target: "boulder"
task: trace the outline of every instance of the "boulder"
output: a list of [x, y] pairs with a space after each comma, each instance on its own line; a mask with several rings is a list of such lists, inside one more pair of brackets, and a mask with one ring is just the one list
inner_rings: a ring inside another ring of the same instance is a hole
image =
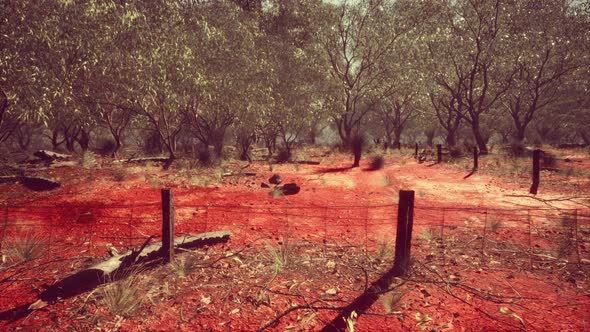
[[279, 187], [278, 188], [282, 191], [283, 195], [294, 195], [300, 192], [300, 188], [297, 184], [293, 183], [288, 183], [284, 185]]
[[278, 184], [282, 183], [282, 177], [278, 174], [274, 174], [270, 179], [269, 177], [269, 182], [272, 184], [278, 185]]

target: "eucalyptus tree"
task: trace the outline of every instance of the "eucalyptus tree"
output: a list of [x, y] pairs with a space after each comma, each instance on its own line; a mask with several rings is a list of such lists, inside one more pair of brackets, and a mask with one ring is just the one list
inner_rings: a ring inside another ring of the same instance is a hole
[[42, 118], [43, 109], [39, 107], [38, 101], [44, 95], [39, 89], [42, 79], [43, 72], [39, 65], [38, 60], [37, 46], [42, 43], [42, 36], [40, 32], [45, 30], [44, 19], [46, 8], [39, 4], [22, 1], [1, 1], [0, 6], [0, 53], [0, 143], [8, 139], [21, 123], [29, 118]]
[[558, 101], [563, 93], [561, 87], [579, 64], [574, 53], [574, 38], [577, 38], [580, 31], [569, 31], [572, 24], [567, 3], [562, 0], [542, 1], [534, 5], [527, 1], [517, 1], [508, 5], [509, 13], [505, 19], [507, 28], [505, 33], [510, 35], [509, 44], [507, 55], [517, 54], [517, 61], [513, 63], [515, 72], [512, 86], [508, 91], [504, 99], [504, 108], [513, 120], [514, 129], [513, 136], [516, 141], [521, 142], [525, 139], [526, 129], [538, 112], [544, 108]]
[[260, 127], [263, 131], [262, 136], [266, 138], [268, 148], [272, 149], [272, 141], [279, 137], [285, 150], [284, 158], [289, 159], [294, 143], [310, 130], [321, 118], [320, 106], [321, 92], [324, 86], [325, 63], [321, 63], [323, 50], [316, 37], [323, 27], [323, 19], [326, 9], [320, 0], [292, 0], [272, 2], [264, 21], [265, 38], [262, 42], [265, 56], [271, 69], [267, 73], [272, 104], [261, 115]]
[[419, 26], [431, 17], [436, 8], [433, 2], [429, 2], [373, 0], [363, 0], [356, 2], [345, 2], [338, 6], [330, 22], [332, 24], [325, 37], [325, 49], [329, 64], [329, 71], [332, 79], [333, 89], [336, 93], [333, 97], [332, 103], [338, 106], [331, 113], [343, 143], [348, 145], [354, 130], [358, 130], [365, 116], [374, 108], [375, 104], [380, 98], [380, 89], [386, 77], [384, 71], [379, 68], [378, 64], [392, 49], [400, 37]]
[[[97, 3], [89, 0], [76, 4], [70, 1], [23, 2], [15, 1], [3, 2], [3, 32], [2, 62], [0, 66], [2, 70], [0, 88], [7, 98], [8, 104], [18, 116], [18, 120], [35, 122], [41, 120], [48, 124], [54, 124], [52, 130], [62, 135], [66, 142], [68, 149], [73, 150], [73, 143], [77, 140], [86, 148], [88, 135], [77, 137], [78, 133], [87, 132], [92, 124], [83, 100], [86, 83], [90, 77], [94, 56], [94, 39], [97, 28], [96, 22], [87, 19], [88, 9]], [[76, 117], [78, 121], [68, 121]]]
[[201, 82], [194, 94], [196, 97], [195, 102], [191, 107], [185, 108], [185, 113], [192, 132], [204, 145], [213, 145], [216, 155], [221, 155], [227, 129], [238, 121], [239, 117], [245, 117], [263, 104], [267, 94], [265, 59], [257, 46], [259, 35], [257, 23], [252, 16], [247, 14], [234, 4], [221, 2], [212, 3], [190, 8], [185, 19], [189, 26], [197, 27], [194, 36], [201, 64], [200, 77]]
[[135, 3], [135, 7], [129, 7], [127, 17], [135, 29], [121, 32], [122, 36], [131, 37], [132, 47], [125, 49], [122, 55], [125, 64], [131, 67], [130, 74], [133, 79], [125, 93], [129, 98], [125, 107], [132, 109], [142, 120], [138, 122], [148, 124], [144, 129], [150, 130], [158, 135], [170, 158], [170, 164], [176, 157], [177, 140], [187, 121], [187, 112], [197, 108], [201, 100], [201, 91], [204, 84], [202, 75], [201, 46], [198, 41], [201, 31], [200, 27], [194, 24], [186, 24], [185, 16], [186, 10], [181, 3], [163, 0], [147, 3]]
[[481, 154], [488, 154], [487, 146], [481, 131], [481, 118], [494, 109], [510, 87], [516, 70], [503, 62], [514, 62], [516, 58], [499, 58], [500, 53], [505, 51], [505, 42], [509, 38], [502, 23], [502, 15], [508, 14], [501, 0], [488, 1], [484, 0], [461, 0], [447, 2], [448, 9], [444, 12], [446, 23], [438, 38], [430, 42], [430, 51], [435, 65], [434, 80], [444, 93], [432, 99], [433, 107], [455, 113], [451, 116], [448, 112], [445, 123], [454, 124], [462, 120], [470, 125], [474, 139]]
[[386, 138], [387, 146], [399, 146], [402, 134], [408, 125], [428, 107], [427, 92], [427, 77], [426, 72], [427, 62], [422, 59], [427, 52], [426, 45], [422, 40], [425, 28], [410, 31], [399, 38], [395, 44], [377, 64], [378, 68], [383, 72], [384, 81], [377, 90], [378, 101], [374, 109], [381, 121]]

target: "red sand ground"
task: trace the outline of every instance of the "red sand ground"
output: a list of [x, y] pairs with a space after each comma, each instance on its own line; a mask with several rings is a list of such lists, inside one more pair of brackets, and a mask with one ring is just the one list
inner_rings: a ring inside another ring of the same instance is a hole
[[[347, 169], [349, 156], [333, 155], [323, 159], [321, 165], [250, 165], [243, 171], [256, 172], [257, 176], [220, 176], [222, 172], [235, 171], [247, 165], [236, 161], [212, 170], [180, 170], [178, 164], [167, 172], [154, 165], [125, 167], [125, 178], [120, 180], [122, 167], [103, 162], [100, 168], [63, 167], [48, 171], [45, 176], [63, 181], [63, 187], [48, 193], [31, 193], [18, 184], [0, 185], [0, 202], [5, 203], [2, 251], [9, 259], [0, 266], [0, 311], [35, 301], [45, 287], [70, 274], [107, 258], [106, 245], [122, 250], [138, 246], [147, 235], [160, 234], [160, 187], [171, 187], [174, 191], [178, 234], [227, 229], [232, 231], [231, 241], [178, 256], [182, 262], [193, 256], [194, 270], [184, 277], [171, 264], [136, 276], [143, 301], [140, 309], [125, 317], [112, 314], [104, 301], [104, 288], [56, 302], [15, 321], [0, 321], [0, 330], [194, 331], [199, 330], [229, 331], [267, 329], [279, 331], [318, 330], [392, 265], [398, 190], [416, 190], [416, 215], [414, 233], [412, 272], [407, 280], [398, 280], [369, 311], [355, 320], [355, 331], [403, 330], [456, 331], [522, 330], [533, 331], [585, 331], [590, 323], [589, 253], [590, 227], [588, 212], [590, 187], [588, 155], [569, 157], [575, 162], [560, 162], [560, 168], [574, 168], [575, 172], [544, 172], [538, 197], [528, 196], [527, 169], [499, 175], [497, 168], [508, 162], [491, 156], [481, 161], [481, 171], [468, 178], [464, 166], [418, 164], [411, 158], [395, 153], [388, 155], [385, 169], [367, 172], [368, 162], [355, 169]], [[10, 256], [10, 242], [25, 230], [41, 230], [50, 238], [51, 249], [41, 259], [21, 265]], [[298, 195], [274, 198], [259, 184], [275, 173], [281, 174], [285, 182], [297, 182], [302, 188]], [[557, 259], [556, 249], [569, 228], [558, 218], [570, 209], [578, 209], [575, 247]], [[277, 268], [273, 252], [288, 250], [286, 266]], [[500, 222], [497, 230], [490, 231], [494, 219]], [[266, 327], [276, 317], [276, 323]]]

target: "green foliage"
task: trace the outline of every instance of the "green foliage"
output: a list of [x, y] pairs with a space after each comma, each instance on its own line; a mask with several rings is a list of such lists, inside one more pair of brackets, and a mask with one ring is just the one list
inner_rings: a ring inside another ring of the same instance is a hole
[[249, 137], [263, 138], [272, 151], [277, 138], [289, 152], [310, 128], [330, 120], [346, 147], [354, 133], [368, 125], [390, 142], [417, 132], [410, 127], [441, 126], [449, 144], [455, 143], [458, 125], [469, 125], [478, 144], [487, 136], [477, 125], [493, 118], [494, 126], [513, 127], [519, 142], [528, 125], [542, 115], [543, 121], [564, 129], [549, 132], [540, 126], [539, 136], [551, 135], [551, 140], [575, 140], [585, 136], [588, 111], [584, 108], [590, 58], [587, 51], [588, 14], [575, 8], [576, 2], [547, 1], [534, 10], [521, 2], [501, 2], [360, 0], [334, 4], [321, 1], [266, 1], [263, 8], [243, 10], [230, 1], [176, 1], [128, 2], [84, 0], [76, 1], [2, 1], [0, 7], [0, 141], [6, 141], [21, 126], [42, 123], [54, 146], [73, 150], [76, 142], [81, 146], [98, 125], [111, 134], [117, 145], [99, 141], [100, 154], [118, 149], [128, 127], [154, 131], [159, 138], [157, 149], [175, 155], [180, 134], [212, 147], [218, 158], [228, 135], [244, 128]]

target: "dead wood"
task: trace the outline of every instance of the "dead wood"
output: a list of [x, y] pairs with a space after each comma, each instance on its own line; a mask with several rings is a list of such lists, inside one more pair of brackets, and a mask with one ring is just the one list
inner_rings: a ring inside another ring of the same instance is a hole
[[47, 161], [61, 160], [68, 159], [72, 157], [71, 155], [57, 153], [57, 152], [45, 150], [40, 150], [36, 152], [35, 151], [34, 156]]
[[0, 176], [0, 184], [9, 183], [11, 183], [18, 182], [19, 178], [19, 176]]
[[318, 161], [312, 161], [304, 160], [302, 161], [296, 161], [295, 163], [299, 164], [314, 165], [320, 165], [320, 162]]
[[[0, 313], [0, 320], [16, 320], [26, 316], [36, 309], [43, 308], [59, 299], [69, 298], [91, 290], [98, 286], [111, 280], [115, 280], [117, 276], [125, 276], [137, 265], [147, 268], [155, 266], [161, 262], [161, 258], [159, 252], [162, 246], [161, 241], [148, 246], [149, 238], [138, 250], [131, 250], [124, 254], [112, 257], [87, 269], [78, 272], [63, 279], [52, 285], [43, 292], [35, 302], [14, 308]], [[232, 232], [226, 231], [217, 231], [179, 237], [174, 240], [175, 248], [178, 251], [200, 247], [207, 245], [225, 242], [230, 238]]]
[[36, 191], [47, 191], [55, 189], [60, 187], [60, 183], [46, 178], [36, 177], [23, 176], [18, 180], [27, 188]]
[[232, 173], [234, 172], [229, 172], [227, 173], [223, 173], [222, 175], [223, 177], [238, 176], [255, 176], [258, 174], [254, 172], [240, 172]]
[[113, 162], [118, 163], [133, 163], [152, 162], [165, 162], [163, 163], [169, 162], [170, 158], [168, 157], [144, 157], [140, 158], [136, 158], [117, 160]]

